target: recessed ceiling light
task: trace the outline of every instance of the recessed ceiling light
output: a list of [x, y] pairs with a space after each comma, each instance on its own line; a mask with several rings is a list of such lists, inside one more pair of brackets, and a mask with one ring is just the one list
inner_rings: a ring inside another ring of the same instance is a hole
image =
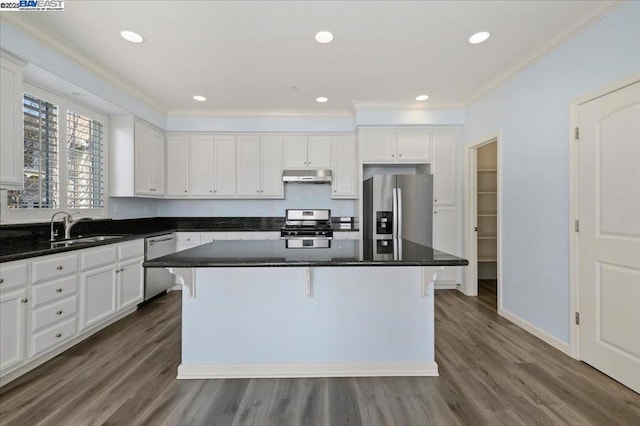
[[132, 31], [125, 30], [120, 32], [121, 37], [130, 42], [135, 43], [141, 43], [145, 40], [144, 39], [141, 35]]
[[490, 37], [490, 32], [486, 32], [482, 31], [484, 32], [479, 32], [472, 35], [468, 40], [469, 43], [473, 44], [477, 44], [481, 43], [485, 41]]
[[424, 101], [428, 99], [430, 97], [427, 95], [420, 95], [415, 98], [418, 101]]
[[207, 100], [207, 98], [203, 96], [199, 95], [195, 95], [194, 94], [193, 99], [200, 102], [203, 102]]
[[317, 100], [316, 101], [320, 103], [324, 103], [328, 101], [328, 98], [326, 97], [319, 97], [315, 99]]
[[332, 33], [327, 31], [319, 31], [315, 36], [316, 41], [323, 44], [330, 43], [333, 39], [334, 38]]

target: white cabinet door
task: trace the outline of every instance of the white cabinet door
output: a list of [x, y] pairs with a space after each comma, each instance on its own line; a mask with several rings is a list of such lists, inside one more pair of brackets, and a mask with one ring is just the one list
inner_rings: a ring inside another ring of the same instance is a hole
[[395, 141], [395, 132], [391, 130], [386, 131], [368, 131], [360, 133], [361, 159], [362, 162], [373, 161], [380, 161], [389, 162], [395, 161], [396, 148]]
[[151, 133], [150, 148], [151, 149], [150, 156], [150, 189], [153, 196], [165, 196], [165, 172], [164, 174], [165, 166], [165, 150], [164, 135], [152, 129]]
[[190, 174], [191, 196], [201, 198], [212, 197], [214, 189], [214, 169], [213, 165], [214, 159], [214, 141], [213, 136], [205, 135], [192, 135], [190, 142]]
[[25, 360], [26, 313], [27, 303], [27, 288], [22, 288], [0, 293], [0, 374], [19, 365]]
[[134, 140], [134, 189], [136, 195], [152, 195], [151, 192], [150, 162], [151, 138], [150, 129], [142, 124], [135, 123]]
[[165, 192], [164, 178], [165, 160], [165, 152], [164, 137], [162, 133], [140, 122], [135, 122], [134, 127], [134, 187], [136, 195], [159, 196], [164, 196]]
[[22, 65], [15, 62], [3, 53], [0, 62], [0, 106], [0, 189], [21, 189], [23, 185], [23, 169], [24, 165], [23, 156], [24, 149], [23, 144], [23, 83]]
[[406, 130], [397, 130], [397, 153], [396, 160], [402, 162], [426, 162], [430, 160], [431, 146], [431, 134], [429, 130], [423, 129], [406, 129]]
[[457, 146], [456, 134], [452, 132], [440, 132], [436, 131], [433, 135], [433, 145], [434, 161], [432, 167], [432, 173], [434, 176], [434, 206], [457, 205], [456, 164], [457, 160], [456, 156]]
[[246, 197], [260, 197], [260, 186], [261, 174], [260, 165], [261, 161], [260, 148], [260, 142], [259, 137], [249, 136], [239, 137], [237, 141], [237, 159], [238, 181], [238, 195]]
[[327, 169], [331, 167], [331, 160], [332, 142], [330, 137], [326, 136], [309, 136], [307, 142], [307, 168]]
[[143, 278], [143, 269], [142, 267], [143, 257], [140, 257], [119, 263], [118, 276], [118, 299], [117, 310], [121, 311], [138, 304], [143, 300], [144, 283]]
[[108, 319], [117, 313], [117, 277], [116, 270], [119, 270], [118, 265], [114, 264], [83, 272], [81, 275], [81, 321], [80, 328], [83, 329], [89, 328], [102, 322]]
[[[440, 207], [434, 208], [433, 221], [433, 248], [455, 255], [460, 255], [459, 230], [459, 221], [456, 207]], [[437, 275], [437, 282], [452, 283], [461, 283], [460, 267], [447, 267]]]
[[260, 191], [260, 196], [274, 198], [283, 198], [282, 165], [282, 139], [279, 137], [263, 137], [261, 140], [261, 157], [262, 183]]
[[215, 139], [214, 165], [213, 163], [214, 183], [214, 196], [223, 197], [236, 196], [236, 145], [234, 136], [216, 136]]
[[354, 138], [350, 136], [336, 137], [333, 142], [333, 157], [332, 198], [357, 198], [357, 169], [356, 146]]
[[169, 135], [167, 138], [166, 149], [167, 147], [167, 163], [166, 167], [167, 177], [167, 196], [172, 197], [185, 197], [189, 196], [189, 137], [186, 135]]
[[284, 168], [307, 168], [307, 138], [304, 136], [287, 136], [284, 140], [284, 145], [283, 149], [284, 153]]

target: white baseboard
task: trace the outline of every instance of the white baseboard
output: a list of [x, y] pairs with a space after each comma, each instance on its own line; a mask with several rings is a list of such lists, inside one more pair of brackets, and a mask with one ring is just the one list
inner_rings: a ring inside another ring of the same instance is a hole
[[298, 364], [209, 364], [189, 365], [181, 364], [178, 368], [178, 379], [210, 379], [233, 378], [297, 378], [320, 377], [368, 377], [391, 376], [438, 376], [438, 366], [435, 361], [422, 363], [366, 363], [362, 364], [342, 363]]
[[453, 282], [440, 282], [436, 281], [434, 284], [434, 288], [435, 290], [452, 289], [456, 289], [457, 287], [457, 283]]
[[498, 314], [508, 320], [517, 325], [541, 340], [562, 352], [570, 356], [570, 347], [569, 343], [564, 342], [557, 338], [549, 334], [545, 331], [530, 323], [516, 315], [504, 309], [499, 309]]

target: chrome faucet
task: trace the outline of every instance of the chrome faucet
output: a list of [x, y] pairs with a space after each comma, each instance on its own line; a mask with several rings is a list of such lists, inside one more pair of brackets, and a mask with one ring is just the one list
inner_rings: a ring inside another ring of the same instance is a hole
[[65, 236], [66, 234], [67, 225], [71, 220], [71, 214], [68, 213], [63, 211], [59, 211], [59, 212], [54, 213], [51, 218], [50, 227], [50, 241], [55, 241], [58, 235], [56, 231], [54, 231], [54, 220], [57, 215], [62, 214], [66, 215], [64, 219], [63, 220], [63, 224], [65, 231]]
[[63, 219], [64, 235], [64, 239], [71, 239], [71, 229], [79, 222], [94, 219], [87, 217], [80, 218], [74, 221], [71, 214], [63, 211], [59, 211], [54, 214], [51, 218], [50, 229], [51, 232], [50, 237], [50, 241], [55, 241], [58, 235], [54, 228], [54, 220], [57, 215], [62, 214], [66, 215]]

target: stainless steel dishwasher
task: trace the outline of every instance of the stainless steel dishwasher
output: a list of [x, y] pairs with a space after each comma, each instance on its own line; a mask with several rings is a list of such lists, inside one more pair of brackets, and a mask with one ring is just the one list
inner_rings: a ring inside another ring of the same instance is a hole
[[[144, 299], [145, 301], [165, 291], [174, 285], [174, 276], [163, 268], [145, 268], [145, 276]], [[145, 238], [145, 260], [150, 260], [176, 252], [176, 235], [172, 233], [153, 237]]]

